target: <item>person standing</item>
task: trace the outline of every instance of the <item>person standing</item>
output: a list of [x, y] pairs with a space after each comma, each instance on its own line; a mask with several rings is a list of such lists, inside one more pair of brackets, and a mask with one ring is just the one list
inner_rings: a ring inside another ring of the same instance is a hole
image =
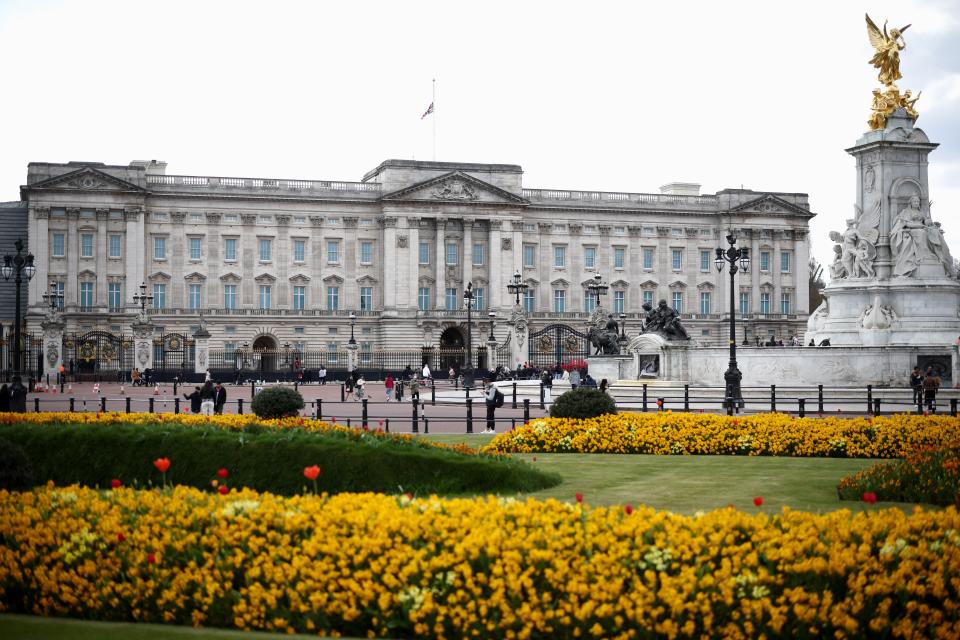
[[428, 385], [432, 384], [432, 373], [427, 363], [424, 363], [422, 371], [423, 385]]
[[7, 384], [3, 384], [0, 388], [0, 412], [9, 412], [11, 404], [11, 393], [10, 389]]
[[410, 390], [411, 400], [414, 402], [419, 402], [419, 393], [420, 383], [415, 375], [411, 378], [410, 385]]
[[191, 394], [184, 394], [184, 398], [190, 401], [190, 411], [195, 414], [199, 414], [201, 409], [201, 404], [200, 387], [196, 386]]
[[910, 376], [910, 383], [913, 393], [913, 399], [912, 401], [914, 406], [918, 406], [923, 401], [923, 384], [924, 376], [919, 367], [915, 366]]
[[385, 378], [384, 382], [385, 392], [385, 400], [389, 403], [393, 394], [394, 390], [394, 380], [391, 374], [388, 373]]
[[491, 379], [488, 378], [484, 380], [485, 390], [484, 396], [486, 408], [486, 427], [485, 434], [495, 433], [495, 412], [498, 405], [498, 399], [501, 406], [503, 401], [498, 398], [498, 393], [502, 399], [502, 394], [498, 390]]
[[356, 380], [355, 385], [355, 391], [356, 399], [362, 401], [364, 397], [365, 380], [362, 374], [360, 374]]
[[210, 416], [214, 414], [216, 393], [213, 384], [209, 379], [204, 384], [200, 392], [201, 402], [200, 410], [202, 415]]
[[541, 373], [540, 378], [543, 391], [544, 404], [548, 404], [552, 402], [551, 398], [553, 377], [549, 368], [545, 368]]
[[352, 373], [347, 375], [347, 376], [344, 382], [345, 394], [345, 399], [350, 400], [354, 393], [354, 378]]
[[325, 386], [327, 373], [325, 365], [321, 364], [318, 374], [318, 379], [320, 384]]
[[576, 367], [570, 371], [569, 382], [570, 380], [571, 389], [573, 390], [577, 389], [580, 384], [581, 378], [580, 372]]
[[934, 371], [932, 367], [928, 367], [927, 371], [922, 384], [924, 393], [924, 399], [926, 403], [928, 412], [936, 413], [936, 399], [937, 391], [941, 383], [941, 379]]
[[223, 408], [227, 400], [227, 393], [225, 388], [222, 383], [218, 382], [215, 388], [214, 408], [215, 414], [220, 415], [223, 413]]
[[20, 376], [14, 376], [12, 382], [10, 389], [10, 406], [9, 411], [13, 412], [26, 413], [26, 397], [29, 390], [22, 384], [22, 380]]

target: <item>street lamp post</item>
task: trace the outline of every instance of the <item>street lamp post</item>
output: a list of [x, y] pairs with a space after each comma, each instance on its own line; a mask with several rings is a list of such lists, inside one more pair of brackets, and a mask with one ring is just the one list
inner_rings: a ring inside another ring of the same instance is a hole
[[491, 379], [492, 377], [492, 365], [494, 361], [494, 352], [496, 348], [496, 341], [494, 335], [496, 313], [492, 311], [488, 313], [490, 324], [489, 334], [487, 341], [487, 368], [491, 373]]
[[520, 271], [518, 268], [512, 278], [512, 282], [507, 285], [508, 290], [510, 293], [515, 295], [515, 303], [518, 307], [520, 304], [520, 298], [530, 286], [522, 281], [522, 276]]
[[601, 308], [601, 295], [607, 295], [609, 285], [602, 283], [602, 278], [600, 274], [596, 274], [593, 279], [593, 281], [588, 284], [587, 287], [595, 297], [596, 301], [595, 308]]
[[139, 288], [139, 294], [135, 294], [133, 297], [133, 302], [141, 307], [141, 315], [145, 315], [146, 305], [153, 300], [153, 295], [147, 295], [147, 287], [144, 281], [142, 282]]
[[749, 269], [750, 259], [748, 249], [736, 247], [736, 236], [731, 233], [726, 236], [729, 247], [725, 250], [721, 247], [716, 248], [715, 264], [719, 272], [723, 270], [725, 263], [729, 263], [730, 281], [730, 318], [729, 337], [728, 341], [730, 354], [729, 366], [724, 375], [725, 385], [725, 394], [724, 405], [727, 410], [728, 414], [732, 415], [735, 408], [743, 408], [744, 404], [741, 389], [742, 374], [738, 367], [736, 357], [736, 311], [735, 282], [734, 277], [738, 270], [738, 260], [739, 267], [745, 270]]
[[62, 307], [64, 298], [64, 294], [60, 293], [56, 282], [50, 282], [49, 288], [49, 292], [42, 295], [43, 300], [48, 303], [51, 313], [54, 313]]
[[24, 244], [21, 238], [15, 241], [16, 256], [5, 255], [4, 263], [0, 270], [5, 280], [9, 280], [11, 276], [15, 276], [15, 315], [14, 338], [14, 364], [13, 369], [14, 383], [17, 384], [22, 362], [21, 343], [21, 286], [23, 281], [22, 276], [26, 275], [27, 281], [31, 280], [35, 273], [34, 256], [30, 254], [22, 255]]
[[467, 336], [466, 353], [467, 359], [464, 371], [464, 387], [469, 390], [474, 386], [474, 375], [472, 351], [472, 318], [471, 314], [475, 298], [475, 295], [473, 291], [472, 282], [469, 282], [463, 294], [464, 304], [467, 311]]
[[351, 335], [349, 341], [350, 346], [356, 344], [354, 333], [354, 329], [356, 320], [356, 314], [352, 311], [349, 316], [350, 322], [351, 331]]

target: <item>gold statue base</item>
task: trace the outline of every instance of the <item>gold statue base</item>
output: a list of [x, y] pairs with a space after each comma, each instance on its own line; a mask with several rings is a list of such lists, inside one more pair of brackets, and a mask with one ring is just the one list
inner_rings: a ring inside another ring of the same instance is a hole
[[915, 122], [919, 115], [914, 106], [921, 94], [918, 94], [915, 98], [911, 98], [911, 90], [906, 90], [902, 95], [895, 84], [889, 84], [883, 92], [879, 89], [873, 89], [872, 115], [868, 121], [871, 130], [881, 130], [885, 128], [887, 120], [892, 113], [899, 108], [903, 108]]

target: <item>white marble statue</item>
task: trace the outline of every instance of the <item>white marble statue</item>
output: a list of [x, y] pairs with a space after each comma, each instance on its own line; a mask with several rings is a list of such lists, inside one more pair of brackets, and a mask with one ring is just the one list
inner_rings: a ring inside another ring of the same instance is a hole
[[836, 258], [830, 269], [831, 275], [835, 278], [872, 278], [875, 274], [873, 263], [877, 256], [876, 243], [879, 237], [880, 207], [878, 206], [865, 213], [858, 208], [856, 218], [847, 220], [847, 228], [842, 234], [834, 231], [830, 233], [830, 239], [839, 244], [835, 248]]
[[920, 198], [915, 195], [910, 198], [907, 206], [900, 211], [891, 230], [891, 246], [895, 261], [893, 272], [895, 276], [915, 277], [918, 265], [926, 259], [934, 259], [942, 264], [947, 275], [954, 275], [953, 261], [939, 225], [931, 222], [920, 208]]

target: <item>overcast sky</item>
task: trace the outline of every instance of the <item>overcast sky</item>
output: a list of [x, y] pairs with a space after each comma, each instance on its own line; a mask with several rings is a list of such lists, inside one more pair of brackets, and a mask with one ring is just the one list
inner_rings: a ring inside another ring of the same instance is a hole
[[819, 214], [812, 223], [814, 255], [826, 260], [831, 251], [827, 233], [852, 215], [855, 196], [854, 160], [844, 152], [866, 131], [872, 88], [879, 86], [862, 14], [899, 26], [910, 23], [899, 88], [922, 92], [918, 125], [941, 147], [930, 155], [932, 214], [943, 223], [955, 257], [960, 251], [960, 0], [689, 2], [305, 2], [104, 1], [0, 0], [0, 71], [4, 86], [0, 122], [0, 200], [16, 200], [29, 161], [89, 160], [122, 165], [134, 159], [165, 159], [170, 174], [356, 180], [386, 158], [432, 159], [431, 121], [420, 117], [431, 101], [431, 79], [436, 78], [437, 160], [522, 164], [525, 187], [650, 192], [672, 181], [700, 182], [705, 194], [729, 187], [809, 193], [812, 209]]

